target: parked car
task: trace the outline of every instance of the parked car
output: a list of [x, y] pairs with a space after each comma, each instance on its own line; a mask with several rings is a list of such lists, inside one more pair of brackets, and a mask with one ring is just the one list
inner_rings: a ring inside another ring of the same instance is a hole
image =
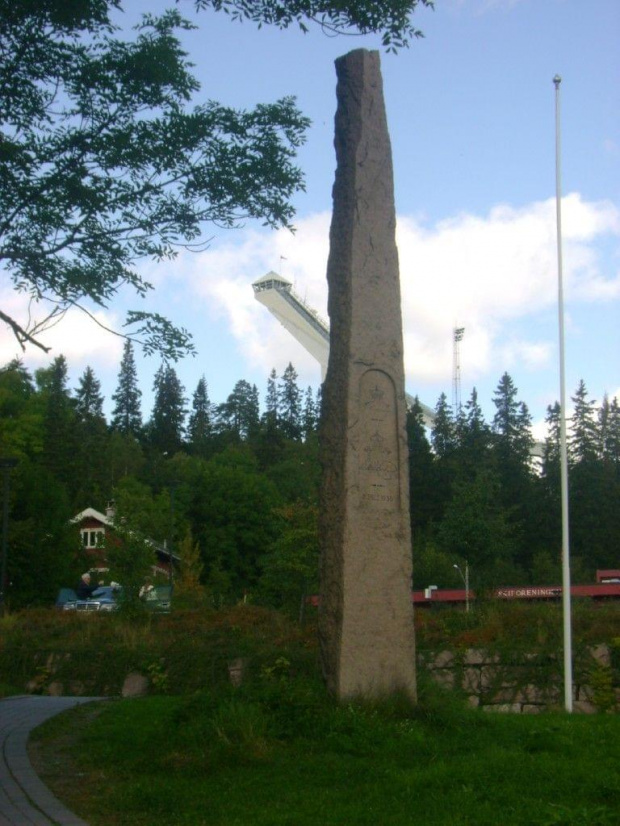
[[72, 610], [84, 612], [91, 612], [96, 611], [105, 612], [109, 612], [117, 610], [119, 606], [119, 600], [122, 599], [122, 588], [110, 586], [101, 586], [95, 590], [90, 598], [84, 599], [79, 599], [73, 589], [65, 588], [61, 589], [56, 600], [56, 606], [64, 610]]
[[[121, 586], [101, 586], [95, 590], [90, 598], [84, 599], [78, 599], [75, 590], [68, 588], [62, 588], [59, 592], [55, 604], [57, 608], [68, 611], [91, 612], [111, 612], [119, 609], [123, 596], [123, 590]], [[169, 613], [171, 605], [172, 586], [166, 585], [155, 585], [143, 597], [146, 607], [156, 613]]]

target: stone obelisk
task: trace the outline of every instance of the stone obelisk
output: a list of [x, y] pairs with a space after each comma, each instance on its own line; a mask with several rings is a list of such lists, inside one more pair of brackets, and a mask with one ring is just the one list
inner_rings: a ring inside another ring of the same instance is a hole
[[327, 275], [329, 291], [330, 354], [323, 394], [321, 430], [322, 498], [321, 505], [321, 581], [319, 625], [323, 671], [329, 689], [339, 698], [381, 696], [402, 690], [415, 700], [415, 654], [411, 584], [411, 544], [401, 308], [392, 164], [378, 52], [356, 50], [336, 60], [338, 102], [335, 123], [336, 172]]

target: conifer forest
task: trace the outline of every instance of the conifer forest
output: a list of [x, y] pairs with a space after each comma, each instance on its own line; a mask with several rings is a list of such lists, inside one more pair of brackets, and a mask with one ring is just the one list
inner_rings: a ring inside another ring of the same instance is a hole
[[[239, 379], [225, 400], [210, 400], [207, 376], [193, 389], [183, 387], [173, 366], [164, 361], [153, 377], [153, 410], [144, 411], [131, 342], [126, 341], [108, 421], [99, 380], [87, 367], [75, 388], [68, 387], [68, 364], [62, 355], [33, 375], [17, 360], [0, 369], [0, 456], [18, 459], [11, 473], [10, 487], [6, 601], [10, 608], [52, 604], [59, 587], [72, 585], [86, 564], [72, 517], [89, 507], [102, 511], [113, 501], [118, 515], [157, 542], [166, 543], [190, 566], [197, 585], [216, 606], [244, 599], [294, 611], [302, 596], [317, 592], [318, 550], [317, 521], [319, 484], [318, 439], [320, 389], [300, 388], [294, 365], [268, 375], [262, 397], [257, 386]], [[475, 389], [456, 414], [443, 393], [436, 403], [434, 425], [426, 428], [417, 399], [408, 414], [414, 587], [461, 587], [456, 566], [468, 562], [473, 588], [507, 585], [560, 583], [561, 542], [559, 430], [559, 403], [548, 407], [546, 441], [535, 446], [531, 433], [531, 416], [507, 372], [499, 379], [493, 400], [493, 420], [486, 421]], [[582, 381], [572, 395], [573, 414], [568, 429], [571, 560], [572, 582], [593, 583], [596, 569], [617, 567], [620, 539], [620, 412], [617, 400], [591, 400]]]

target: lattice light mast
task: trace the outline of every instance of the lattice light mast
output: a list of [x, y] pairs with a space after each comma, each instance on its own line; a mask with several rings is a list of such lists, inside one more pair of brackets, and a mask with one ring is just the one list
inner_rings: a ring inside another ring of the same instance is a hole
[[454, 417], [457, 418], [461, 409], [461, 384], [460, 361], [460, 343], [464, 337], [465, 328], [462, 327], [458, 328], [454, 328], [453, 335], [453, 396], [452, 400], [453, 412]]

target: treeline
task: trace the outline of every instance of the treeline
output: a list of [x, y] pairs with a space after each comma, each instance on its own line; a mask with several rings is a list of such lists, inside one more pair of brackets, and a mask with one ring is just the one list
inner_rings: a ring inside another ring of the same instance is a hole
[[[17, 361], [0, 370], [0, 456], [18, 458], [11, 480], [7, 600], [10, 605], [49, 604], [58, 588], [74, 581], [84, 564], [71, 518], [88, 506], [101, 510], [113, 500], [118, 514], [152, 539], [167, 543], [192, 566], [188, 578], [216, 604], [245, 597], [296, 610], [305, 594], [317, 590], [318, 428], [320, 393], [300, 389], [293, 366], [269, 376], [262, 405], [257, 387], [241, 379], [224, 402], [212, 403], [204, 376], [189, 398], [172, 365], [162, 364], [154, 378], [154, 400], [150, 416], [144, 419], [132, 346], [125, 344], [109, 422], [104, 415], [100, 382], [88, 367], [73, 390], [67, 387], [67, 361], [61, 356], [33, 376]], [[473, 586], [559, 582], [560, 576], [559, 404], [548, 409], [549, 435], [536, 460], [530, 417], [508, 373], [500, 379], [493, 401], [497, 413], [486, 423], [475, 391], [456, 416], [443, 394], [437, 402], [435, 424], [427, 430], [417, 401], [408, 415], [414, 572], [414, 586], [459, 587], [459, 574], [454, 566], [468, 562]], [[576, 390], [569, 442], [572, 568], [574, 581], [592, 581], [597, 567], [617, 567], [620, 544], [620, 415], [617, 400], [590, 401], [583, 381]]]
[[[197, 545], [201, 584], [219, 601], [232, 600], [256, 588], [258, 580], [267, 599], [289, 576], [296, 583], [307, 575], [316, 588], [318, 463], [316, 434], [321, 393], [300, 389], [294, 368], [290, 363], [279, 378], [273, 370], [268, 378], [262, 413], [258, 388], [241, 379], [223, 403], [212, 403], [204, 376], [188, 398], [173, 366], [163, 363], [153, 381], [153, 404], [150, 416], [144, 418], [132, 345], [125, 343], [109, 422], [105, 417], [100, 383], [89, 366], [74, 389], [68, 388], [67, 361], [62, 355], [32, 376], [18, 360], [0, 369], [0, 456], [19, 459], [11, 477], [7, 600], [13, 606], [51, 602], [59, 587], [73, 583], [85, 564], [71, 518], [88, 506], [104, 511], [107, 503], [114, 501], [118, 516], [149, 537], [189, 556]], [[306, 552], [309, 562], [291, 562], [286, 549], [293, 535], [294, 556]], [[289, 566], [303, 569], [278, 572], [278, 548]], [[275, 553], [271, 569], [276, 570], [272, 589], [266, 558]]]
[[[428, 443], [419, 408], [409, 414], [410, 468], [415, 581], [418, 587], [459, 585], [459, 574], [453, 566], [468, 561], [474, 587], [526, 584], [552, 584], [561, 582], [560, 406], [557, 402], [547, 409], [547, 437], [543, 444], [535, 444], [531, 432], [531, 415], [507, 372], [501, 377], [492, 401], [496, 411], [490, 424], [484, 419], [475, 388], [466, 404], [455, 416], [443, 393], [437, 404], [435, 422]], [[617, 399], [604, 398], [598, 407], [590, 398], [582, 380], [572, 397], [573, 413], [568, 429], [569, 495], [571, 566], [573, 582], [594, 582], [596, 568], [620, 567], [620, 411]]]

